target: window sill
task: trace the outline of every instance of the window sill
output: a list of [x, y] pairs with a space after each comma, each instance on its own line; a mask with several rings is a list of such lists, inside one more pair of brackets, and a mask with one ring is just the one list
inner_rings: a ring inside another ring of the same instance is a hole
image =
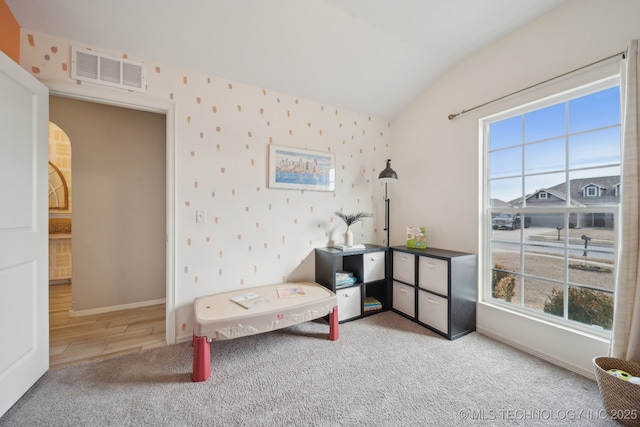
[[574, 327], [570, 325], [559, 322], [550, 321], [546, 316], [536, 314], [528, 311], [506, 306], [501, 304], [487, 301], [479, 301], [478, 304], [482, 305], [516, 316], [544, 325], [548, 327], [573, 334], [604, 343], [608, 345], [611, 339], [611, 332], [607, 331], [597, 332], [599, 331], [588, 330], [588, 328]]

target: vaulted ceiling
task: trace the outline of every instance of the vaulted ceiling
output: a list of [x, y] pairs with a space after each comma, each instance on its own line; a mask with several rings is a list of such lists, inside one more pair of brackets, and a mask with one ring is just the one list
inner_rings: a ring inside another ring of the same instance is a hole
[[461, 60], [563, 3], [563, 0], [139, 0], [5, 0], [22, 28], [57, 36], [109, 51], [127, 53], [130, 58], [171, 64], [359, 113], [390, 120], [395, 117], [435, 81]]

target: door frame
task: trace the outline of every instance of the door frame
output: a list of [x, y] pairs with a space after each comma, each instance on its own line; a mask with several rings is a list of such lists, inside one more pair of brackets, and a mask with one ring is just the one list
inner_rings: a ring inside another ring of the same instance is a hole
[[176, 199], [176, 142], [176, 107], [175, 103], [169, 103], [148, 99], [144, 95], [127, 93], [116, 90], [107, 90], [100, 87], [94, 87], [89, 84], [75, 85], [77, 84], [52, 83], [44, 80], [41, 82], [49, 88], [49, 94], [64, 97], [125, 108], [163, 114], [166, 114], [166, 340], [167, 344], [174, 344], [176, 340], [175, 306], [176, 302], [176, 270], [175, 241]]

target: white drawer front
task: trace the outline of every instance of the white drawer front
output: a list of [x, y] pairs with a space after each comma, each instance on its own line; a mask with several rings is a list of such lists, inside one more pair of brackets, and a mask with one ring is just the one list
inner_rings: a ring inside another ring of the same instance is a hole
[[418, 273], [419, 287], [430, 290], [442, 295], [448, 295], [448, 264], [446, 260], [424, 257], [419, 257]]
[[393, 251], [393, 278], [411, 284], [415, 284], [415, 255], [406, 253]]
[[361, 315], [361, 291], [360, 287], [352, 287], [350, 288], [340, 289], [336, 291], [338, 306], [338, 317], [340, 321], [356, 317]]
[[418, 320], [446, 334], [448, 333], [448, 300], [444, 298], [425, 292], [419, 291], [418, 294]]
[[363, 281], [366, 282], [381, 280], [385, 279], [385, 252], [372, 252], [363, 254]]
[[406, 314], [412, 317], [415, 317], [415, 288], [398, 282], [393, 282], [393, 308]]

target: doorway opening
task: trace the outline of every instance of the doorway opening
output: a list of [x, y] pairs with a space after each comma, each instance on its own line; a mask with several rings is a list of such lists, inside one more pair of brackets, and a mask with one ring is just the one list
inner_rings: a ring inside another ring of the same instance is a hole
[[58, 126], [50, 121], [48, 133], [49, 137], [48, 151], [49, 155], [49, 169], [48, 173], [49, 191], [48, 195], [49, 203], [49, 281], [50, 285], [55, 284], [70, 283], [72, 275], [72, 263], [71, 248], [72, 226], [71, 218], [72, 208], [72, 198], [71, 193], [72, 189], [71, 162], [71, 143], [67, 134]]
[[[50, 289], [50, 351], [51, 367], [71, 363], [75, 360], [93, 359], [166, 344], [166, 324], [167, 260], [166, 254], [167, 206], [166, 115], [59, 96], [50, 96], [50, 118], [57, 128], [70, 137], [69, 148], [61, 150], [69, 155], [69, 178], [66, 183], [70, 201], [66, 210], [58, 210], [55, 221], [66, 220], [70, 222], [68, 236], [70, 273], [64, 278], [55, 262]], [[51, 252], [50, 258], [57, 257], [54, 261], [61, 261], [63, 257]]]

